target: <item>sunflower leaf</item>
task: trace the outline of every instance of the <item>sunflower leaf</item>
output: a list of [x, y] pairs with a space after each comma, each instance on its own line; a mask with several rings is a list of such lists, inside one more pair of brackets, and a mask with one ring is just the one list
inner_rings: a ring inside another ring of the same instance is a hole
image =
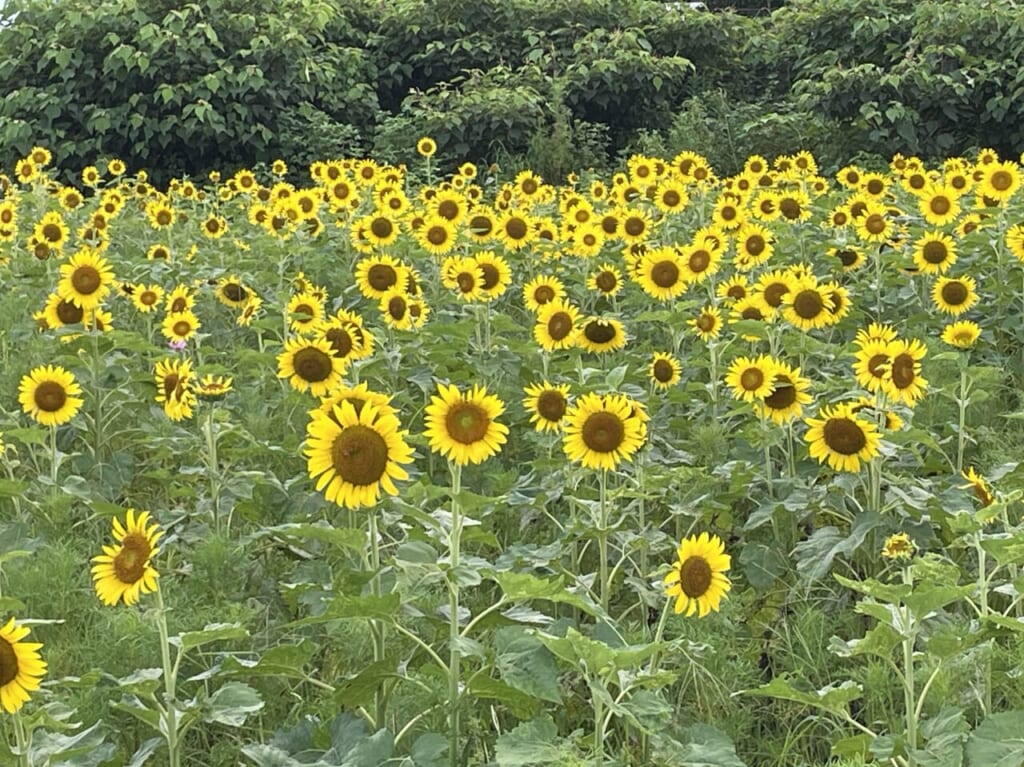
[[237, 623], [233, 624], [216, 623], [218, 624], [209, 624], [200, 631], [184, 632], [176, 637], [172, 637], [167, 640], [180, 648], [181, 652], [185, 652], [213, 642], [245, 638], [249, 636], [249, 631]]
[[1024, 711], [1016, 710], [989, 715], [969, 736], [966, 748], [966, 767], [1018, 767], [1024, 760], [1024, 738], [1020, 737], [1024, 729]]

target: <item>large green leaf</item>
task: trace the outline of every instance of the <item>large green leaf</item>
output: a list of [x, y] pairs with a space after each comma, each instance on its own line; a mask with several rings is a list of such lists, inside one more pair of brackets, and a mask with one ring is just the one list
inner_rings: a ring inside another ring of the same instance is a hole
[[600, 607], [587, 598], [570, 591], [561, 579], [545, 579], [526, 573], [505, 571], [493, 573], [491, 576], [499, 585], [509, 601], [525, 601], [537, 599], [558, 603], [568, 604], [588, 614], [597, 616], [602, 612]]
[[525, 693], [546, 701], [557, 703], [561, 703], [561, 696], [557, 680], [558, 674], [554, 658], [537, 637], [518, 627], [507, 627], [497, 631], [494, 636], [495, 665], [503, 681], [510, 686]]
[[240, 682], [230, 682], [216, 690], [207, 701], [203, 717], [206, 722], [215, 722], [234, 727], [238, 727], [244, 724], [249, 715], [262, 709], [264, 705], [262, 698], [256, 690]]
[[743, 694], [787, 700], [835, 713], [845, 712], [850, 702], [858, 699], [863, 695], [860, 686], [848, 680], [838, 685], [830, 685], [818, 690], [799, 690], [784, 676], [777, 676], [768, 684], [758, 688], [743, 691]]
[[1016, 710], [989, 715], [969, 736], [965, 752], [966, 758], [966, 767], [1020, 767], [1024, 762], [1024, 711]]
[[209, 624], [199, 631], [184, 632], [176, 637], [171, 637], [169, 641], [179, 646], [182, 653], [214, 642], [245, 638], [249, 635], [247, 630], [239, 624], [216, 623], [218, 624]]
[[714, 726], [702, 724], [696, 724], [686, 729], [679, 740], [663, 735], [654, 737], [655, 752], [662, 761], [678, 767], [746, 767], [745, 763], [736, 755], [735, 745], [726, 734]]
[[521, 723], [509, 732], [498, 737], [495, 745], [496, 759], [499, 767], [533, 767], [537, 765], [557, 765], [567, 749], [558, 736], [557, 727], [549, 717], [541, 716], [526, 722]]

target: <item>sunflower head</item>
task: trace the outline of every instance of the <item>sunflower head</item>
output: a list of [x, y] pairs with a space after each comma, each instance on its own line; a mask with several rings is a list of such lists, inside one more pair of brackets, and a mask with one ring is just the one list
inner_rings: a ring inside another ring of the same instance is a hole
[[152, 522], [148, 511], [141, 511], [137, 517], [134, 509], [128, 509], [125, 523], [115, 516], [112, 523], [112, 531], [115, 544], [111, 546], [103, 546], [103, 554], [94, 557], [92, 571], [96, 593], [105, 605], [114, 605], [123, 600], [126, 605], [135, 604], [141, 595], [155, 591], [159, 574], [150, 562], [159, 552], [157, 544], [163, 533], [158, 524]]
[[12, 616], [0, 629], [0, 709], [10, 714], [16, 714], [29, 699], [29, 693], [39, 689], [41, 679], [46, 673], [47, 665], [40, 655], [41, 644], [23, 641], [28, 637], [30, 630], [27, 626], [18, 625]]
[[885, 542], [881, 554], [882, 558], [897, 560], [910, 560], [915, 550], [915, 545], [907, 533], [898, 533], [888, 537]]
[[494, 395], [488, 393], [484, 387], [478, 385], [463, 395], [456, 386], [442, 384], [426, 409], [425, 432], [431, 450], [442, 455], [455, 464], [480, 463], [499, 452], [508, 435], [508, 427], [494, 420], [504, 412], [504, 404]]
[[719, 537], [704, 532], [697, 536], [692, 536], [682, 540], [677, 551], [677, 558], [664, 580], [667, 596], [675, 597], [674, 609], [677, 614], [685, 612], [687, 616], [697, 615], [702, 618], [711, 612], [719, 610], [721, 601], [731, 588], [731, 582], [725, 574], [731, 566], [731, 557], [725, 553], [725, 546]]

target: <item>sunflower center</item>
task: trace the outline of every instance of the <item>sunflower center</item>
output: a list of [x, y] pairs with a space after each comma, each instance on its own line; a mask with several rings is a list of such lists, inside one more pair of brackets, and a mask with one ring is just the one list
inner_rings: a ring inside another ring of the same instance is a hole
[[746, 289], [741, 285], [731, 285], [726, 293], [729, 298], [736, 300], [740, 300], [746, 297]]
[[121, 544], [121, 550], [114, 558], [113, 565], [116, 576], [121, 583], [130, 584], [135, 583], [143, 577], [146, 565], [152, 552], [152, 549], [146, 537], [139, 533], [135, 532], [127, 534]]
[[618, 281], [615, 275], [611, 272], [607, 271], [603, 271], [596, 276], [595, 283], [600, 291], [607, 293], [612, 292], [617, 287]]
[[872, 235], [877, 235], [885, 231], [886, 227], [886, 222], [884, 218], [881, 214], [876, 213], [866, 217], [864, 224], [865, 229]]
[[384, 239], [390, 236], [394, 230], [394, 226], [390, 220], [384, 217], [377, 217], [371, 222], [370, 229], [374, 236], [380, 239]]
[[373, 429], [360, 423], [345, 428], [335, 439], [331, 447], [331, 454], [333, 467], [342, 480], [352, 485], [361, 486], [371, 485], [379, 481], [386, 471], [388, 460], [388, 446], [383, 437]]
[[622, 421], [617, 415], [607, 412], [598, 412], [589, 416], [585, 422], [581, 431], [582, 440], [588, 449], [601, 453], [611, 453], [618, 449], [623, 443], [625, 436], [625, 427]]
[[941, 295], [946, 304], [953, 306], [958, 306], [966, 302], [969, 292], [967, 288], [963, 283], [956, 281], [945, 283], [941, 290]]
[[449, 410], [446, 416], [446, 430], [450, 438], [462, 444], [471, 445], [480, 441], [486, 436], [490, 423], [490, 419], [485, 410], [475, 403], [463, 402], [455, 405]]
[[816, 317], [824, 310], [825, 306], [824, 302], [820, 294], [816, 290], [810, 289], [806, 289], [796, 295], [793, 302], [794, 311], [801, 319], [812, 319]]
[[538, 413], [547, 421], [557, 421], [561, 420], [565, 413], [567, 408], [567, 403], [565, 397], [558, 391], [552, 390], [548, 390], [541, 393], [537, 401], [536, 408]]
[[866, 190], [873, 196], [879, 196], [885, 189], [884, 183], [878, 179], [871, 179], [866, 186]]
[[68, 301], [62, 300], [56, 307], [56, 313], [61, 322], [65, 324], [74, 324], [82, 321], [85, 312], [79, 307]]
[[[550, 286], [542, 285], [535, 289], [533, 296], [535, 302], [539, 305], [546, 304], [555, 299], [555, 291]], [[599, 276], [598, 281], [599, 288], [600, 286], [603, 291], [605, 288], [601, 287], [600, 278]]]
[[318, 348], [306, 347], [296, 352], [293, 359], [293, 366], [297, 374], [306, 381], [314, 383], [323, 381], [330, 377], [333, 367], [330, 357]]
[[948, 213], [952, 206], [950, 200], [943, 196], [936, 196], [930, 200], [929, 207], [932, 213], [939, 215], [944, 215]]
[[71, 283], [78, 294], [85, 295], [89, 295], [95, 292], [101, 286], [102, 282], [101, 276], [98, 270], [94, 267], [90, 265], [84, 265], [78, 267], [73, 273], [71, 277]]
[[691, 556], [685, 562], [681, 563], [679, 571], [680, 575], [680, 586], [683, 592], [690, 598], [698, 598], [706, 594], [712, 583], [712, 569], [705, 558], [700, 556]]
[[566, 338], [571, 332], [573, 328], [573, 322], [571, 316], [565, 312], [556, 312], [549, 320], [547, 326], [548, 332], [551, 338], [556, 341], [560, 341]]
[[992, 174], [989, 180], [992, 187], [998, 191], [1005, 191], [1012, 187], [1013, 182], [1013, 178], [1011, 174], [1004, 170], [999, 170]]
[[660, 383], [665, 384], [671, 381], [675, 372], [673, 366], [666, 360], [659, 359], [654, 363], [652, 371], [654, 378]]
[[19, 669], [18, 657], [11, 643], [2, 637], [0, 637], [0, 689], [4, 688], [7, 684], [13, 681], [18, 675]]
[[665, 260], [657, 262], [651, 269], [650, 276], [653, 283], [660, 288], [670, 288], [677, 284], [680, 274], [678, 266], [672, 260]]
[[160, 210], [156, 215], [156, 219], [157, 223], [161, 226], [166, 226], [170, 224], [172, 220], [172, 215], [170, 211], [164, 210]]
[[472, 293], [476, 288], [476, 280], [473, 274], [469, 272], [461, 272], [457, 275], [456, 280], [460, 292], [465, 293]]
[[479, 265], [483, 274], [482, 289], [489, 290], [493, 288], [498, 284], [500, 277], [500, 273], [496, 266], [490, 263], [483, 263]]
[[916, 379], [915, 360], [910, 354], [899, 354], [892, 361], [890, 372], [893, 384], [900, 389], [904, 389], [912, 385]]
[[751, 306], [744, 309], [741, 313], [741, 318], [745, 320], [763, 320], [764, 316], [760, 309], [755, 306]]
[[645, 223], [642, 219], [635, 217], [631, 217], [626, 219], [623, 226], [625, 232], [629, 235], [634, 237], [643, 234], [646, 228]]
[[184, 338], [190, 334], [192, 330], [192, 324], [186, 320], [180, 320], [175, 322], [172, 328], [172, 331], [175, 336]]
[[708, 269], [711, 263], [711, 255], [706, 249], [698, 249], [690, 254], [688, 260], [688, 264], [691, 270], [695, 273], [701, 273]]
[[841, 250], [836, 254], [840, 261], [844, 267], [850, 267], [856, 264], [858, 257], [857, 252], [850, 250]]
[[58, 243], [62, 238], [62, 230], [57, 224], [49, 223], [43, 227], [42, 234], [47, 241], [51, 243]]
[[455, 220], [459, 214], [459, 206], [454, 200], [443, 200], [437, 207], [437, 214], [449, 221]]
[[398, 275], [392, 266], [385, 264], [375, 264], [367, 271], [367, 280], [373, 289], [381, 292], [385, 291], [396, 284], [398, 279]]
[[789, 286], [784, 283], [772, 283], [765, 288], [763, 295], [764, 301], [770, 306], [777, 308], [781, 305], [783, 296], [789, 291]]
[[722, 219], [726, 221], [730, 221], [734, 220], [737, 216], [737, 211], [734, 207], [730, 206], [726, 206], [721, 209], [720, 214]]
[[696, 321], [696, 325], [698, 329], [706, 333], [713, 331], [716, 326], [716, 320], [714, 316], [709, 314], [701, 314]]
[[229, 283], [223, 287], [222, 293], [229, 301], [236, 302], [242, 302], [247, 300], [249, 296], [248, 290], [243, 286], [237, 283]]
[[36, 387], [34, 394], [34, 401], [36, 405], [40, 410], [48, 412], [57, 412], [64, 406], [67, 400], [67, 394], [64, 388], [60, 383], [53, 381], [45, 381]]
[[922, 252], [924, 260], [929, 263], [937, 265], [945, 262], [948, 254], [946, 247], [942, 242], [936, 241], [930, 241], [923, 247]]
[[766, 242], [761, 235], [752, 235], [745, 240], [745, 248], [748, 254], [755, 257], [760, 255], [765, 250]]
[[165, 398], [169, 400], [178, 387], [180, 380], [178, 373], [170, 373], [163, 378], [163, 389]]
[[763, 400], [768, 407], [777, 410], [784, 410], [794, 404], [796, 400], [796, 389], [792, 382], [788, 377], [781, 375], [776, 375], [774, 381], [774, 392]]
[[487, 236], [492, 230], [493, 225], [490, 218], [482, 215], [478, 215], [471, 218], [469, 222], [469, 227], [472, 232], [479, 236]]
[[673, 208], [678, 206], [681, 202], [681, 196], [677, 190], [666, 190], [662, 196], [663, 203], [668, 207]]
[[515, 217], [507, 221], [504, 228], [506, 233], [511, 240], [521, 240], [525, 238], [528, 232], [527, 222], [521, 218]]
[[443, 227], [439, 226], [433, 226], [427, 231], [426, 238], [433, 246], [440, 246], [444, 244], [448, 241], [449, 237], [447, 230]]
[[399, 321], [405, 317], [408, 307], [404, 298], [400, 296], [393, 296], [388, 303], [388, 313], [394, 320]]
[[600, 321], [594, 321], [587, 324], [584, 329], [584, 334], [587, 339], [593, 343], [598, 344], [605, 344], [614, 340], [617, 334], [616, 329], [613, 324]]
[[823, 428], [823, 434], [824, 440], [829, 449], [843, 455], [857, 455], [867, 444], [866, 436], [862, 427], [855, 421], [849, 418], [829, 418]]
[[740, 384], [743, 389], [747, 391], [756, 391], [764, 384], [765, 378], [764, 372], [757, 368], [748, 368], [741, 373], [740, 378]]
[[533, 178], [528, 178], [523, 180], [520, 187], [521, 191], [526, 195], [532, 195], [538, 191], [539, 187], [538, 183]]
[[789, 220], [794, 220], [800, 217], [801, 213], [801, 208], [798, 202], [791, 198], [784, 198], [779, 204], [779, 210], [784, 217]]

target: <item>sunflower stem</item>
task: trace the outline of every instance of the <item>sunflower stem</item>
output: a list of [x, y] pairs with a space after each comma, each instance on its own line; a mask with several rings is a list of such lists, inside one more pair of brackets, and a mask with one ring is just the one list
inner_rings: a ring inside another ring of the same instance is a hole
[[58, 476], [59, 464], [59, 457], [57, 445], [57, 429], [56, 425], [51, 425], [50, 431], [51, 473], [50, 471], [51, 487], [56, 489]]
[[98, 478], [102, 482], [103, 470], [102, 472], [103, 463], [101, 452], [103, 444], [103, 423], [102, 419], [103, 389], [100, 380], [100, 373], [102, 369], [102, 359], [99, 351], [98, 338], [101, 331], [94, 327], [90, 330], [92, 353], [92, 373], [95, 402], [95, 409], [93, 425], [93, 434], [94, 440], [93, 457], [98, 473]]
[[450, 567], [448, 580], [449, 594], [449, 688], [448, 692], [449, 706], [450, 764], [454, 767], [459, 767], [460, 721], [460, 674], [461, 656], [459, 648], [460, 637], [459, 624], [460, 597], [458, 579], [458, 569], [460, 565], [460, 543], [462, 528], [461, 506], [459, 496], [461, 492], [461, 465], [453, 462], [448, 462], [452, 480], [451, 525], [449, 539], [449, 555]]
[[206, 446], [207, 472], [210, 486], [212, 515], [215, 533], [220, 533], [219, 497], [220, 487], [217, 450], [217, 437], [214, 425], [214, 417], [215, 405], [209, 403], [203, 424], [203, 432]]
[[958, 399], [958, 436], [956, 470], [957, 474], [962, 474], [963, 468], [966, 443], [965, 425], [969, 383], [967, 373], [968, 353], [959, 354], [960, 377]]
[[769, 498], [774, 498], [774, 491], [772, 465], [770, 447], [768, 439], [769, 432], [768, 431], [767, 420], [764, 406], [759, 407], [759, 415], [765, 471], [765, 479], [767, 484], [768, 494]]
[[19, 714], [15, 713], [12, 718], [14, 730], [16, 747], [19, 755], [19, 763], [20, 767], [31, 767], [31, 763], [29, 751], [29, 740], [25, 731], [24, 725]]
[[[917, 732], [916, 699], [914, 672], [914, 660], [913, 655], [916, 632], [913, 623], [914, 617], [909, 605], [905, 604], [901, 607], [903, 614], [903, 666], [907, 748], [907, 767], [915, 767], [916, 763], [914, 752], [917, 748]], [[913, 586], [912, 568], [909, 564], [903, 568], [903, 580], [905, 585]]]
[[[377, 516], [375, 512], [371, 511], [368, 523], [369, 527], [368, 534], [370, 545], [370, 564], [372, 572], [372, 577], [370, 582], [371, 592], [374, 596], [381, 596], [380, 572], [381, 560]], [[371, 621], [371, 630], [374, 642], [374, 661], [378, 662], [384, 659], [386, 645], [385, 628], [383, 623], [378, 621]], [[384, 727], [386, 716], [386, 693], [382, 682], [375, 691], [375, 725], [378, 730]]]
[[607, 469], [601, 469], [599, 476], [599, 512], [597, 530], [599, 554], [599, 577], [600, 599], [602, 608], [606, 613], [609, 605], [608, 560], [608, 520], [607, 497]]
[[[984, 626], [986, 619], [990, 613], [988, 598], [987, 552], [981, 545], [981, 532], [975, 533], [973, 543], [978, 555], [978, 575], [977, 582], [979, 593], [979, 623]], [[991, 681], [992, 667], [991, 650], [985, 655], [982, 684], [983, 682], [982, 703], [986, 717], [992, 712], [992, 688]]]
[[605, 732], [604, 709], [602, 697], [596, 696], [593, 698], [594, 714], [594, 761], [595, 767], [603, 767], [604, 763], [604, 742]]
[[165, 708], [163, 713], [164, 725], [164, 734], [168, 748], [168, 761], [169, 767], [181, 767], [180, 748], [178, 733], [177, 711], [175, 702], [177, 669], [177, 664], [172, 665], [171, 658], [166, 606], [163, 599], [161, 586], [158, 579], [155, 591], [157, 607], [157, 623], [160, 636], [163, 673], [165, 684]]

